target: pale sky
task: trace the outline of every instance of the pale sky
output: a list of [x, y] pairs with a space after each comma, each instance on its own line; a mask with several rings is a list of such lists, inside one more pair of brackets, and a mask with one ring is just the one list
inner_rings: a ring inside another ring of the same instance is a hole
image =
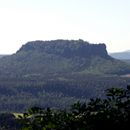
[[127, 50], [130, 50], [130, 0], [0, 0], [0, 54], [11, 54], [16, 52], [22, 45], [29, 41], [38, 40], [45, 40], [66, 39], [70, 40], [72, 39], [77, 40], [82, 39], [91, 43], [106, 43], [108, 52], [115, 52]]

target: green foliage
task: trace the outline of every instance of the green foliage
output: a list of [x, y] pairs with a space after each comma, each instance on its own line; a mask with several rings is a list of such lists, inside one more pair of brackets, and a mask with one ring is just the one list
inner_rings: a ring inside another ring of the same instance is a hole
[[66, 111], [67, 110], [60, 111], [62, 110], [53, 110], [49, 108], [45, 109], [34, 107], [28, 110], [28, 111], [22, 119], [23, 129], [24, 130], [52, 130], [98, 130], [96, 129], [103, 130], [118, 129], [122, 130], [130, 128], [129, 124], [130, 122], [130, 90], [128, 89], [123, 89], [113, 88], [107, 90], [107, 96], [109, 96], [105, 99], [95, 98], [97, 99], [91, 99], [89, 103], [84, 103], [78, 102], [72, 105], [70, 110]]
[[55, 130], [97, 130], [97, 129], [101, 130], [120, 129], [118, 130], [130, 129], [129, 122], [130, 124], [130, 93], [129, 84], [127, 89], [119, 88], [111, 88], [106, 90], [106, 98], [94, 98], [90, 99], [90, 101], [86, 103], [78, 101], [72, 105], [71, 105], [70, 109], [63, 109], [65, 110], [49, 108], [33, 107], [29, 108], [28, 111], [16, 117], [12, 114], [6, 113], [0, 114], [0, 129], [3, 130]]

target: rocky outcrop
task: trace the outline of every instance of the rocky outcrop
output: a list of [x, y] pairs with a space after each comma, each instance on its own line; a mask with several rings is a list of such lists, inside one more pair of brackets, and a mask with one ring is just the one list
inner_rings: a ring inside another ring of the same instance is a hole
[[21, 52], [22, 51], [33, 51], [44, 52], [46, 53], [60, 55], [65, 57], [70, 58], [74, 56], [84, 57], [97, 56], [103, 57], [106, 58], [110, 58], [110, 57], [107, 52], [106, 47], [106, 45], [104, 44], [91, 44], [85, 41], [81, 40], [54, 40], [50, 41], [35, 41], [29, 42], [21, 47], [18, 51], [17, 53]]

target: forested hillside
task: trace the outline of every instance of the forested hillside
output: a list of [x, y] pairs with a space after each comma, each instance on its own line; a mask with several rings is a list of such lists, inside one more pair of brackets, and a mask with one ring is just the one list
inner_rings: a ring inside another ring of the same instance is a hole
[[105, 44], [91, 44], [82, 40], [56, 40], [52, 41], [35, 41], [29, 42], [21, 47], [15, 54], [1, 58], [0, 61], [0, 76], [6, 77], [8, 74], [8, 77], [33, 77], [31, 76], [38, 77], [44, 77], [44, 75], [50, 77], [50, 75], [57, 75], [62, 73], [62, 75], [67, 74], [75, 73], [80, 74], [78, 73], [93, 74], [119, 74], [117, 75], [125, 74], [130, 72], [130, 66], [129, 66], [125, 63], [114, 59], [108, 55]]
[[129, 77], [124, 77], [121, 75], [129, 74], [130, 70], [130, 65], [122, 61], [114, 59], [108, 55], [105, 44], [91, 44], [85, 41], [81, 40], [54, 40], [52, 41], [35, 41], [29, 42], [22, 46], [17, 52], [12, 55], [4, 57], [0, 59], [0, 111], [7, 111], [18, 112], [23, 111], [30, 107], [37, 105], [37, 106], [59, 108], [65, 108], [74, 102], [79, 100], [82, 101], [88, 101], [88, 99], [96, 96], [99, 97], [104, 97], [104, 90], [113, 87], [121, 87], [125, 88], [130, 82]]

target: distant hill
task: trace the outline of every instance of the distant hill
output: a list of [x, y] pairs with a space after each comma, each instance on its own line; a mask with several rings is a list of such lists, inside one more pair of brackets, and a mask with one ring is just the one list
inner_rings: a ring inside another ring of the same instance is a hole
[[126, 60], [122, 60], [125, 62], [130, 64], [130, 59]]
[[105, 44], [91, 44], [85, 41], [81, 40], [53, 40], [51, 41], [35, 41], [29, 42], [24, 45], [14, 54], [9, 56], [3, 57], [0, 61], [0, 76], [23, 77], [41, 77], [46, 75], [46, 78], [51, 76], [58, 75], [73, 74], [71, 73], [82, 74], [125, 74], [130, 72], [130, 67], [125, 63], [119, 60], [117, 60], [108, 55]]
[[114, 58], [124, 60], [130, 60], [130, 51], [123, 51], [125, 52], [121, 52], [111, 53], [110, 55]]
[[5, 56], [8, 56], [6, 55], [0, 55], [0, 59], [1, 58]]

